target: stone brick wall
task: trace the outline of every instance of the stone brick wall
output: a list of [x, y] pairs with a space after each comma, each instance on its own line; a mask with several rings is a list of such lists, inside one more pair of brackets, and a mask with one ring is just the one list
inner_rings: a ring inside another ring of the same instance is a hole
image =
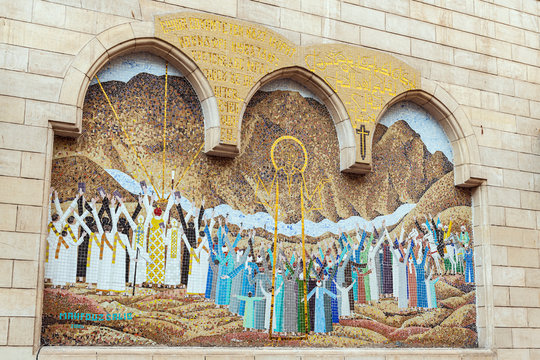
[[[478, 144], [479, 166], [474, 169], [476, 177], [488, 179], [473, 192], [475, 237], [481, 240], [475, 249], [478, 285], [478, 321], [481, 350], [399, 350], [313, 351], [261, 350], [241, 353], [248, 359], [273, 357], [310, 358], [323, 355], [328, 358], [412, 359], [431, 358], [540, 359], [540, 170], [540, 2], [533, 0], [258, 0], [114, 0], [0, 0], [0, 358], [5, 359], [32, 359], [39, 346], [40, 321], [45, 224], [44, 214], [50, 175], [53, 132], [75, 123], [80, 110], [74, 101], [87, 75], [79, 70], [89, 68], [111, 43], [135, 37], [157, 14], [193, 10], [228, 16], [266, 25], [299, 45], [339, 42], [354, 44], [390, 53], [421, 71], [422, 81], [435, 89], [441, 89], [437, 96], [444, 104], [454, 104], [451, 112], [459, 112], [474, 132], [465, 142]], [[149, 359], [165, 358], [179, 350], [43, 348], [38, 357], [52, 359], [79, 354], [78, 359], [132, 358]], [[190, 350], [181, 353], [190, 358], [217, 358], [227, 355], [238, 360], [234, 350]]]

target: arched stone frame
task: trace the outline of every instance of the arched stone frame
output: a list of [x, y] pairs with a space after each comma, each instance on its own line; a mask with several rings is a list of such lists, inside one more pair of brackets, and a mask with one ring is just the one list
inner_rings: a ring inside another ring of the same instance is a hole
[[154, 37], [154, 22], [135, 22], [119, 25], [104, 31], [87, 43], [76, 56], [67, 72], [63, 82], [58, 102], [76, 107], [76, 118], [50, 122], [56, 134], [74, 137], [80, 135], [82, 123], [82, 110], [86, 93], [90, 82], [97, 73], [109, 60], [125, 54], [137, 52], [150, 52], [163, 58], [182, 73], [193, 87], [198, 97], [203, 113], [205, 133], [205, 152], [215, 151], [219, 144], [219, 134], [220, 126], [217, 102], [212, 89], [199, 67], [185, 54], [172, 45], [160, 39]]
[[[216, 154], [224, 154], [219, 148], [220, 125], [217, 103], [212, 90], [202, 72], [192, 60], [172, 45], [154, 37], [154, 22], [134, 22], [115, 26], [99, 34], [86, 44], [76, 56], [65, 75], [58, 101], [70, 108], [71, 117], [50, 119], [51, 126], [53, 131], [49, 131], [48, 146], [48, 174], [51, 168], [53, 134], [76, 137], [80, 134], [82, 123], [82, 110], [86, 92], [92, 78], [106, 62], [113, 58], [127, 53], [147, 51], [163, 57], [185, 74], [198, 95], [203, 112], [205, 127], [205, 152], [211, 154], [216, 150]], [[477, 293], [479, 339], [481, 348], [490, 348], [493, 344], [492, 316], [493, 312], [492, 287], [489, 247], [489, 224], [487, 206], [487, 195], [477, 142], [470, 121], [461, 107], [441, 86], [426, 79], [422, 79], [422, 89], [412, 90], [399, 94], [388, 103], [380, 113], [379, 118], [387, 108], [402, 100], [412, 101], [426, 109], [440, 122], [451, 141], [454, 153], [455, 186], [477, 187], [473, 192], [473, 220], [477, 245], [475, 263], [476, 269], [483, 268], [478, 274]], [[364, 169], [355, 170], [350, 167], [355, 164], [356, 146], [349, 117], [342, 102], [326, 83], [312, 72], [300, 67], [291, 67], [277, 70], [261, 79], [252, 89], [243, 107], [242, 115], [250, 99], [260, 87], [272, 80], [287, 78], [298, 81], [319, 96], [328, 108], [336, 127], [340, 149], [340, 167], [341, 171], [364, 172]], [[36, 352], [39, 345], [43, 292], [43, 286], [41, 282], [37, 290], [35, 337], [34, 346]], [[42, 240], [46, 237], [46, 216], [42, 216]], [[45, 248], [43, 240], [40, 244], [40, 259], [44, 258]], [[39, 278], [43, 279], [43, 264], [40, 260]], [[44, 215], [47, 210], [44, 204]], [[45, 183], [50, 183], [50, 177]], [[483, 287], [485, 291], [478, 291]]]
[[[266, 75], [262, 78], [251, 88], [240, 112], [238, 128], [238, 139], [242, 139], [240, 135], [241, 131], [243, 115], [253, 95], [261, 88], [272, 81], [283, 79], [289, 79], [295, 81], [304, 86], [315, 94], [324, 103], [332, 118], [336, 130], [339, 147], [340, 165], [340, 170], [344, 172], [360, 172], [355, 162], [356, 150], [356, 144], [354, 136], [354, 131], [347, 110], [339, 97], [325, 81], [312, 72], [304, 68], [296, 66], [281, 68]], [[238, 146], [242, 146], [239, 141]]]
[[479, 147], [471, 123], [463, 109], [457, 102], [441, 85], [427, 79], [422, 79], [422, 89], [410, 90], [399, 94], [386, 104], [377, 117], [377, 123], [391, 106], [403, 101], [413, 102], [428, 112], [441, 125], [451, 144], [454, 155], [454, 185], [458, 187], [472, 188], [472, 219], [475, 244], [474, 253], [477, 314], [477, 326], [479, 347], [489, 349], [493, 346], [494, 338], [493, 322], [492, 318], [493, 310], [493, 291], [491, 269], [489, 222], [486, 182], [486, 177], [481, 166]]

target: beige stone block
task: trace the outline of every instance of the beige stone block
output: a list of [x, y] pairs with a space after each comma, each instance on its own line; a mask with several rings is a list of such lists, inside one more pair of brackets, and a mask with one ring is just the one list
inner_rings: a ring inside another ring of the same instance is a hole
[[[35, 360], [35, 355], [33, 352], [33, 346], [5, 346], [1, 350], [2, 357], [6, 359], [29, 360]], [[41, 360], [41, 355], [40, 358]]]
[[72, 30], [85, 33], [94, 34], [96, 33], [96, 18], [98, 14], [96, 12], [84, 9], [78, 7], [74, 7], [68, 6], [66, 10], [65, 29]]
[[540, 288], [540, 269], [525, 269], [525, 284], [527, 287], [531, 287]]
[[492, 265], [508, 265], [507, 247], [499, 246], [492, 246], [491, 249], [491, 259]]
[[516, 360], [518, 359], [523, 360], [528, 360], [529, 358], [529, 350], [525, 349], [497, 349], [497, 360]]
[[488, 186], [488, 205], [505, 206], [509, 206], [519, 208], [520, 202], [519, 190], [502, 188], [503, 187]]
[[255, 356], [253, 355], [237, 355], [222, 354], [218, 355], [206, 355], [204, 360], [251, 360], [255, 360]]
[[435, 61], [451, 64], [454, 62], [453, 55], [453, 49], [449, 47], [440, 45], [438, 44], [415, 39], [411, 39], [411, 55]]
[[502, 207], [489, 206], [488, 212], [489, 214], [489, 218], [490, 224], [495, 225], [505, 225], [505, 219], [504, 208]]
[[436, 81], [468, 87], [469, 76], [470, 70], [465, 69], [450, 65], [433, 62], [431, 64], [431, 80]]
[[36, 153], [22, 152], [21, 171], [21, 177], [28, 178], [40, 179], [44, 179], [45, 175], [46, 159], [45, 154], [41, 153]]
[[19, 151], [8, 150], [4, 149], [0, 149], [0, 175], [11, 176], [20, 176], [21, 156], [21, 152]]
[[502, 146], [501, 144], [502, 149], [510, 150], [520, 152], [532, 153], [532, 145], [533, 137], [520, 134], [508, 133], [502, 133], [503, 137], [502, 138]]
[[505, 187], [526, 190], [534, 190], [534, 178], [533, 174], [509, 169], [503, 169], [503, 183]]
[[283, 36], [294, 44], [299, 45], [300, 45], [300, 39], [302, 34], [298, 33], [298, 32], [285, 29], [279, 27], [267, 26], [270, 29]]
[[37, 260], [38, 246], [40, 239], [40, 235], [38, 234], [15, 232], [0, 231], [0, 259], [4, 259]]
[[458, 66], [494, 74], [497, 74], [497, 66], [496, 59], [485, 55], [460, 49], [454, 49], [454, 60], [456, 65]]
[[13, 275], [12, 288], [24, 288], [33, 289], [37, 288], [38, 278], [38, 261], [25, 261], [15, 260], [13, 263]]
[[504, 94], [511, 96], [515, 95], [514, 94], [514, 84], [512, 79], [499, 77], [499, 76], [488, 74], [483, 72], [479, 72], [471, 71], [469, 75], [468, 85], [471, 87], [492, 92]]
[[476, 51], [475, 39], [476, 35], [474, 34], [445, 27], [441, 26], [436, 26], [436, 42], [442, 44], [452, 47], [464, 49], [472, 51]]
[[527, 80], [527, 65], [513, 61], [498, 58], [496, 59], [497, 69], [497, 73], [502, 76], [509, 77], [515, 79]]
[[517, 130], [518, 133], [529, 135], [536, 136], [540, 135], [540, 119], [534, 119], [527, 117], [517, 116], [516, 118]]
[[540, 328], [540, 308], [529, 308], [528, 310], [527, 308], [528, 325], [531, 327]]
[[0, 93], [7, 95], [37, 99], [38, 100], [53, 101], [57, 100], [61, 84], [61, 79], [28, 73], [5, 70], [0, 70], [0, 78], [2, 78], [2, 82], [0, 82]]
[[444, 84], [443, 87], [447, 89], [449, 94], [451, 94], [459, 104], [464, 105], [471, 106], [479, 108], [481, 107], [481, 91], [462, 86], [455, 85], [449, 84]]
[[498, 186], [502, 187], [503, 185], [503, 169], [500, 169], [488, 167], [484, 167], [482, 168], [483, 172], [483, 177], [487, 180], [487, 184], [490, 186]]
[[49, 121], [53, 121], [65, 123], [75, 123], [77, 109], [76, 106], [54, 103], [30, 100], [26, 101], [26, 109], [25, 124], [30, 125], [44, 127], [48, 127]]
[[494, 342], [498, 347], [503, 348], [510, 348], [512, 345], [512, 336], [511, 331], [513, 331], [509, 328], [502, 328], [498, 327], [493, 330], [494, 338]]
[[[531, 117], [538, 119], [540, 119], [540, 102], [536, 101], [530, 101], [530, 113]], [[540, 91], [534, 92], [537, 93], [539, 96], [539, 97], [536, 98], [540, 100]]]
[[330, 19], [323, 18], [323, 36], [326, 37], [336, 39], [340, 41], [348, 42], [354, 44], [360, 44], [360, 27], [356, 25]]
[[540, 67], [533, 66], [529, 65], [527, 65], [527, 80], [531, 82], [538, 83], [540, 83]]
[[40, 24], [62, 28], [65, 24], [66, 14], [66, 7], [62, 5], [48, 2], [39, 1], [35, 1], [34, 4], [32, 22]]
[[480, 35], [492, 37], [495, 37], [495, 27], [493, 22], [480, 18], [472, 16], [459, 12], [452, 12], [452, 28], [458, 29]]
[[20, 47], [7, 44], [0, 44], [0, 68], [18, 71], [26, 71], [28, 63], [28, 49]]
[[19, 205], [17, 208], [17, 219], [16, 230], [22, 232], [28, 232], [39, 233], [41, 229], [42, 208], [37, 206], [28, 206]]
[[436, 34], [435, 25], [425, 22], [389, 13], [386, 13], [386, 18], [385, 29], [390, 32], [433, 42], [436, 42]]
[[536, 191], [540, 191], [540, 174], [534, 174], [534, 190]]
[[340, 13], [341, 1], [335, 0], [301, 0], [301, 11], [327, 18], [337, 19], [340, 17]]
[[276, 6], [249, 1], [241, 1], [238, 5], [238, 16], [240, 19], [254, 22], [269, 25], [275, 26], [279, 24], [280, 20], [280, 8]]
[[0, 231], [14, 231], [16, 224], [16, 216], [17, 210], [15, 205], [5, 204], [0, 204]]
[[529, 116], [529, 101], [524, 99], [502, 95], [500, 95], [500, 111], [505, 112], [511, 114], [515, 114], [525, 116]]
[[511, 59], [520, 62], [536, 66], [540, 66], [540, 58], [538, 55], [538, 50], [525, 47], [513, 44], [511, 46]]
[[499, 94], [493, 93], [491, 92], [481, 91], [481, 108], [488, 110], [492, 110], [499, 111]]
[[535, 211], [531, 210], [527, 210], [510, 208], [505, 208], [506, 220], [506, 224], [509, 226], [525, 228], [532, 229], [536, 229], [536, 215]]
[[480, 109], [469, 107], [464, 107], [464, 109], [467, 114], [473, 125], [477, 126], [481, 126], [489, 128], [496, 129], [509, 132], [516, 132], [517, 127], [516, 124], [516, 117], [513, 115], [500, 113], [495, 111]]
[[0, 0], [0, 7], [2, 10], [2, 17], [30, 22], [32, 19], [32, 6], [33, 0], [22, 0], [18, 1], [6, 0]]
[[518, 169], [518, 154], [512, 151], [498, 149], [479, 146], [480, 153], [480, 157], [483, 164], [489, 166], [504, 168]]
[[116, 26], [124, 24], [130, 24], [134, 20], [131, 18], [103, 13], [98, 13], [96, 16], [96, 25], [95, 23], [96, 28], [95, 31], [97, 35], [108, 30]]
[[199, 354], [188, 354], [182, 355], [174, 354], [154, 354], [152, 358], [152, 360], [171, 360], [175, 359], [186, 360], [205, 360], [205, 355], [203, 354], [197, 355]]
[[9, 321], [9, 329], [8, 344], [20, 346], [21, 345], [32, 345], [33, 343], [34, 325], [35, 319], [31, 317], [11, 317]]
[[7, 123], [0, 123], [0, 133], [3, 135], [0, 138], [0, 148], [4, 148], [16, 150], [22, 150], [36, 152], [45, 152], [47, 137], [46, 128]]
[[508, 306], [510, 305], [509, 294], [509, 288], [507, 287], [495, 286], [493, 288], [493, 305], [496, 306]]
[[509, 10], [509, 23], [510, 25], [537, 32], [539, 31], [539, 27], [537, 19], [537, 16], [525, 13], [521, 11], [517, 11], [512, 9], [513, 10]]
[[[153, 24], [154, 16], [177, 12], [183, 10], [182, 8], [175, 5], [162, 2], [156, 2], [152, 0], [140, 0], [140, 6], [141, 10], [142, 20], [146, 22], [152, 22], [152, 26]], [[137, 23], [132, 22], [131, 25], [135, 24]]]
[[43, 181], [41, 180], [28, 179], [8, 177], [0, 176], [0, 202], [13, 204], [17, 204], [41, 206], [43, 195]]
[[12, 287], [13, 271], [13, 261], [11, 260], [0, 260], [0, 287], [3, 288], [8, 288]]
[[[92, 37], [91, 35], [73, 31], [37, 24], [15, 21], [7, 21], [7, 29], [3, 37], [6, 43], [42, 50], [46, 50], [66, 54], [76, 54]], [[30, 82], [29, 78], [27, 81]]]
[[521, 208], [524, 209], [540, 210], [540, 192], [524, 191], [523, 189], [521, 192]]
[[473, 128], [479, 145], [484, 146], [496, 148], [500, 148], [502, 145], [502, 136], [510, 133], [500, 131], [500, 130], [475, 126]]
[[502, 7], [493, 6], [492, 4], [484, 2], [479, 4], [475, 4], [475, 14], [479, 17], [503, 23], [509, 23], [509, 9]]
[[119, 0], [115, 1], [99, 0], [81, 0], [81, 7], [86, 9], [93, 10], [100, 13], [106, 13], [120, 16], [135, 19], [141, 19], [140, 9], [138, 0]]
[[511, 287], [510, 290], [510, 305], [517, 307], [529, 307], [540, 308], [540, 288], [527, 288]]
[[29, 71], [36, 74], [47, 75], [55, 77], [63, 77], [67, 70], [69, 64], [74, 56], [36, 50], [30, 50], [29, 55]]
[[411, 41], [409, 38], [399, 35], [393, 34], [383, 31], [362, 27], [360, 33], [361, 45], [398, 53], [400, 54], [411, 55]]
[[453, 14], [452, 11], [447, 10], [437, 7], [418, 2], [410, 2], [410, 17], [416, 19], [421, 20], [432, 23], [450, 27], [452, 26], [452, 18]]
[[25, 100], [20, 98], [0, 95], [0, 107], [2, 110], [0, 113], [0, 122], [18, 123], [21, 124], [24, 122], [25, 104]]
[[322, 19], [319, 17], [311, 14], [303, 13], [291, 10], [285, 9], [281, 9], [281, 27], [292, 30], [313, 35], [322, 35]]
[[41, 350], [39, 357], [40, 360], [97, 360], [98, 356], [97, 351], [91, 354], [72, 351], [65, 351], [59, 349], [59, 347], [46, 347]]
[[484, 54], [489, 55], [496, 57], [508, 58], [511, 59], [511, 44], [506, 42], [500, 41], [492, 38], [477, 36], [476, 39], [476, 51]]
[[529, 267], [536, 268], [538, 267], [540, 262], [539, 259], [538, 252], [536, 249], [522, 248], [512, 247], [508, 247], [507, 251], [508, 265], [511, 266]]
[[532, 329], [534, 328], [526, 328], [522, 329], [512, 329], [512, 334], [513, 346], [516, 348], [533, 348], [538, 346], [538, 339], [540, 339], [540, 328]]
[[[540, 98], [540, 84], [534, 84], [529, 82], [516, 80], [515, 83], [515, 88], [516, 96], [527, 99], [533, 100], [537, 103]], [[540, 118], [538, 111], [531, 111], [531, 116], [535, 118]]]
[[519, 169], [536, 173], [540, 173], [540, 156], [531, 154], [520, 153], [518, 154], [519, 160]]
[[527, 326], [527, 314], [526, 309], [522, 308], [500, 307], [495, 307], [493, 310], [493, 320], [494, 326], [499, 327], [520, 327]]
[[4, 317], [0, 318], [0, 345], [7, 345], [8, 330], [9, 322], [9, 318], [7, 317]]
[[364, 26], [381, 30], [385, 30], [385, 13], [381, 11], [346, 3], [343, 3], [341, 7], [341, 19], [346, 22], [352, 23], [357, 25]]
[[12, 317], [27, 316], [35, 316], [35, 312], [36, 290], [20, 289], [0, 289], [0, 302], [2, 305], [0, 308], [0, 316], [8, 316]]
[[[206, 11], [220, 15], [224, 15], [232, 17], [237, 17], [237, 0], [220, 0], [218, 3], [214, 0], [165, 0], [165, 2], [193, 9], [199, 11]], [[299, 3], [299, 1], [294, 1], [294, 3]]]
[[494, 23], [495, 29], [496, 38], [500, 40], [505, 41], [510, 43], [523, 44], [525, 39], [524, 31], [515, 27], [500, 23]]
[[493, 280], [493, 284], [503, 286], [525, 286], [525, 269], [521, 268], [510, 267], [504, 266], [492, 266]]

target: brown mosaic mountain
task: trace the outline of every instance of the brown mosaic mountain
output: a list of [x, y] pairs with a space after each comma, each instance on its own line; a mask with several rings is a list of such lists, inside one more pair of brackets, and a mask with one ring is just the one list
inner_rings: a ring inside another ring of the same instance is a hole
[[[339, 173], [338, 139], [330, 115], [323, 105], [294, 91], [275, 91], [270, 93], [260, 92], [253, 97], [245, 113], [242, 126], [241, 154], [233, 160], [200, 155], [189, 170], [179, 187], [187, 197], [198, 200], [204, 195], [209, 207], [225, 203], [246, 213], [261, 211], [273, 212], [270, 208], [259, 203], [262, 198], [254, 196], [258, 177], [267, 185], [272, 181], [274, 170], [269, 154], [272, 143], [282, 135], [292, 135], [301, 140], [307, 149], [309, 162], [305, 174], [307, 190], [313, 192], [320, 180], [329, 179], [321, 192], [321, 210], [318, 194], [307, 205], [316, 208], [307, 217], [315, 222], [327, 218], [334, 221], [356, 215], [368, 218], [391, 213], [403, 203], [416, 203], [430, 186], [452, 170], [452, 165], [441, 152], [429, 153], [419, 136], [402, 120], [388, 127], [377, 125], [373, 150], [373, 172], [364, 176], [353, 176]], [[91, 86], [87, 94], [83, 118], [84, 133], [77, 142], [58, 138], [55, 142], [55, 159], [71, 156], [95, 167], [104, 169], [115, 168], [125, 172], [137, 180], [146, 179], [145, 171], [138, 165], [142, 162], [157, 188], [161, 188], [163, 116], [163, 78], [140, 73], [127, 83], [109, 82], [103, 84], [119, 115], [124, 131], [116, 120], [98, 86]], [[166, 131], [166, 183], [168, 188], [171, 171], [175, 166], [177, 175], [183, 172], [204, 139], [202, 114], [194, 91], [184, 78], [169, 77], [168, 121]], [[281, 220], [292, 222], [300, 221], [299, 188], [293, 186], [289, 196], [284, 176], [280, 176], [280, 207], [283, 211]], [[56, 181], [57, 186], [68, 193], [77, 185]], [[130, 136], [130, 142], [125, 135], [124, 129]], [[298, 183], [298, 177], [292, 181]]]

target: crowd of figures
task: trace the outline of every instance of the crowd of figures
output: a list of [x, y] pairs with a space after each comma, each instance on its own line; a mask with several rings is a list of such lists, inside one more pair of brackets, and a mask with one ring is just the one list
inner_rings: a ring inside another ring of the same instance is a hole
[[[459, 232], [451, 233], [452, 221], [447, 224], [428, 216], [420, 222], [415, 217], [415, 227], [406, 235], [402, 226], [399, 238], [392, 239], [383, 222], [382, 228], [358, 229], [352, 235], [346, 232], [320, 242], [313, 251], [300, 254], [263, 239], [258, 250], [254, 248], [255, 228], [247, 232], [241, 228], [234, 235], [226, 219], [204, 211], [204, 202], [192, 212], [185, 212], [180, 203], [180, 194], [171, 192], [160, 205], [144, 188], [133, 214], [129, 213], [119, 194], [109, 195], [100, 189], [101, 201], [99, 208], [96, 199], [86, 201], [82, 189], [64, 212], [57, 196], [51, 189], [50, 198], [45, 277], [55, 287], [68, 287], [77, 282], [86, 282], [89, 288], [95, 288], [98, 294], [119, 292], [128, 295], [128, 286], [185, 287], [188, 296], [202, 297], [220, 307], [227, 307], [231, 313], [242, 316], [244, 329], [264, 331], [272, 327], [273, 332], [291, 334], [315, 332], [319, 333], [330, 332], [339, 319], [350, 317], [356, 303], [361, 305], [376, 302], [383, 298], [395, 298], [400, 308], [437, 308], [435, 285], [441, 274], [464, 274], [466, 283], [474, 282], [472, 245], [466, 226], [462, 225]], [[246, 236], [247, 246], [239, 249], [240, 242]], [[140, 214], [144, 207], [145, 216]]]

